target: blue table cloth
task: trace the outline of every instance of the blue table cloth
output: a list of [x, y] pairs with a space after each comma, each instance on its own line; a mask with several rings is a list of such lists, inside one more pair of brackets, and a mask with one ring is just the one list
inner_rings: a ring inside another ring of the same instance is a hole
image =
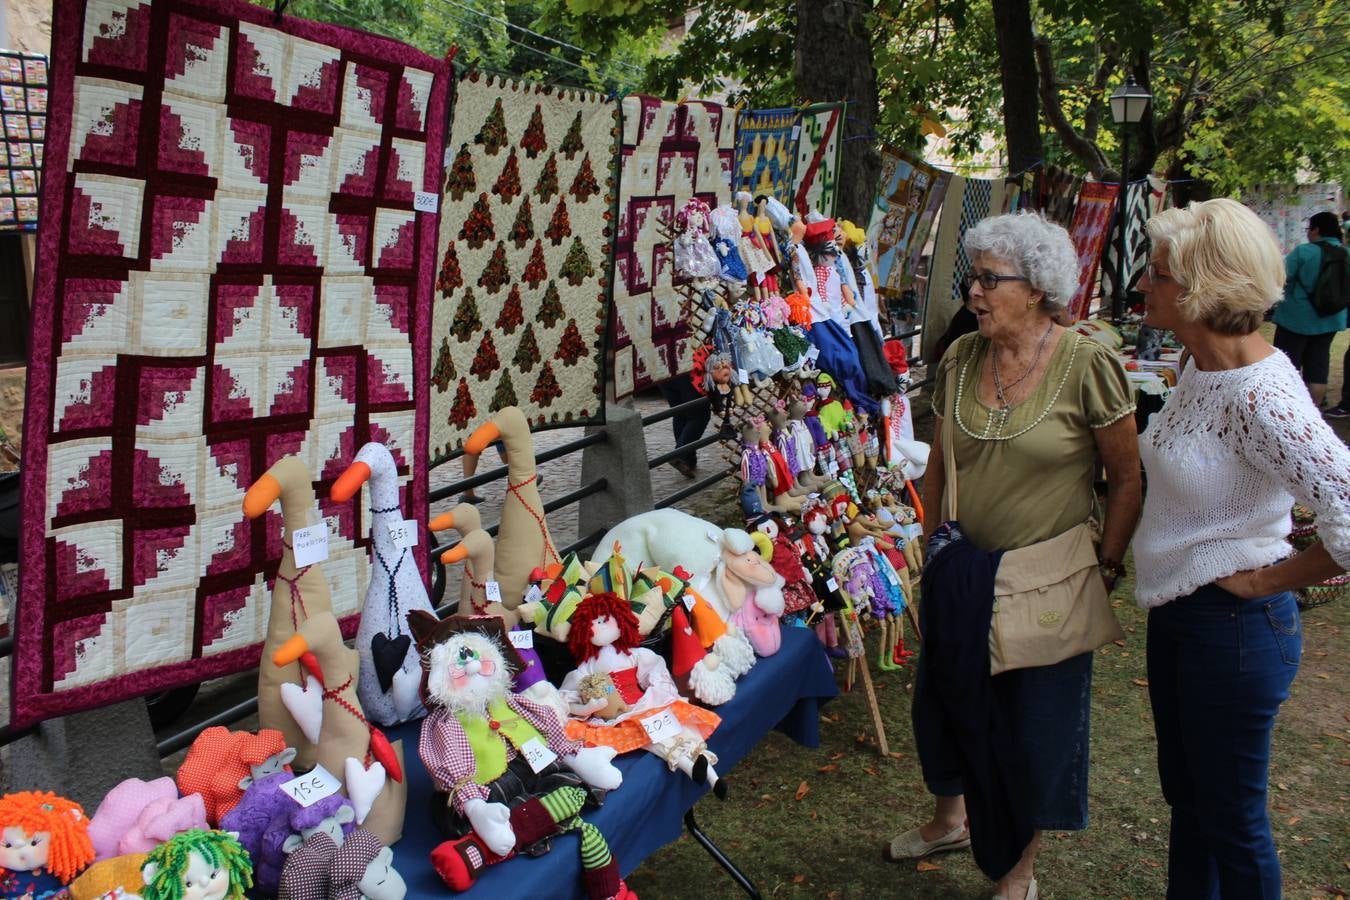
[[[761, 660], [739, 681], [735, 698], [717, 710], [723, 721], [708, 743], [719, 758], [718, 773], [725, 775], [773, 728], [808, 748], [819, 746], [819, 706], [838, 694], [833, 672], [813, 629], [784, 627], [782, 649], [775, 655]], [[625, 877], [649, 855], [681, 835], [684, 815], [707, 789], [680, 773], [670, 773], [665, 763], [649, 752], [641, 751], [619, 757], [614, 761], [623, 773], [623, 786], [607, 795], [602, 808], [584, 814], [606, 837]], [[395, 867], [407, 882], [409, 898], [446, 895], [449, 891], [429, 863], [430, 853], [443, 839], [431, 822], [429, 807], [433, 787], [416, 751], [420, 722], [391, 730], [390, 740], [403, 739], [409, 791], [404, 836], [394, 847]], [[464, 898], [518, 897], [583, 898], [578, 837], [573, 833], [554, 839], [552, 851], [539, 858], [519, 856], [489, 868]]]

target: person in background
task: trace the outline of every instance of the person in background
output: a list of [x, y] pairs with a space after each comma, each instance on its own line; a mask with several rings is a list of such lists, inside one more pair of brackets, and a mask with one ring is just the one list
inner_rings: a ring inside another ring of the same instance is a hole
[[935, 345], [933, 365], [936, 367], [950, 346], [963, 335], [976, 331], [978, 327], [978, 321], [976, 315], [970, 310], [969, 301], [969, 285], [963, 281], [959, 284], [962, 302], [960, 308], [956, 311], [943, 334], [939, 337]]
[[[1139, 288], [1146, 298], [1146, 324], [1173, 331], [1190, 354], [1175, 388], [1138, 440], [1149, 488], [1134, 544], [1137, 602], [1148, 610], [1147, 669], [1162, 791], [1171, 809], [1168, 900], [1281, 897], [1280, 864], [1266, 811], [1272, 728], [1300, 664], [1303, 634], [1293, 590], [1341, 574], [1350, 564], [1350, 451], [1318, 413], [1292, 363], [1257, 334], [1265, 311], [1280, 294], [1285, 272], [1274, 236], [1256, 214], [1233, 200], [1216, 199], [1158, 213], [1147, 224], [1153, 254]], [[1315, 511], [1321, 541], [1295, 555], [1288, 542], [1294, 499]]]
[[[1350, 417], [1350, 348], [1347, 348], [1342, 361], [1343, 380], [1341, 398], [1340, 402], [1324, 411], [1324, 415], [1328, 418], [1338, 419]], [[1350, 240], [1350, 210], [1342, 211], [1341, 218], [1342, 241]]]
[[1285, 353], [1302, 376], [1315, 405], [1319, 408], [1323, 406], [1330, 366], [1330, 348], [1336, 333], [1347, 328], [1347, 314], [1345, 310], [1326, 316], [1319, 315], [1312, 302], [1312, 293], [1320, 271], [1322, 259], [1321, 244], [1341, 245], [1341, 229], [1333, 212], [1322, 212], [1310, 217], [1307, 232], [1307, 242], [1294, 248], [1284, 260], [1285, 277], [1282, 302], [1275, 308], [1273, 319], [1277, 327], [1274, 338], [1274, 346]]
[[[672, 420], [676, 448], [692, 443], [703, 436], [711, 417], [711, 404], [705, 404], [694, 411], [675, 415]], [[658, 383], [658, 388], [669, 406], [673, 408], [687, 402], [698, 399], [702, 396], [687, 376], [681, 376]], [[670, 465], [687, 478], [695, 477], [698, 462], [696, 449], [689, 452], [671, 461]]]
[[[1055, 537], [1095, 517], [1102, 523], [1099, 557], [1108, 591], [1123, 571], [1121, 563], [1138, 515], [1141, 489], [1132, 390], [1120, 362], [1108, 348], [1055, 323], [1060, 308], [1073, 297], [1078, 277], [1077, 256], [1067, 231], [1032, 212], [984, 219], [963, 240], [973, 262], [968, 303], [979, 329], [953, 342], [936, 370], [933, 406], [937, 421], [923, 488], [926, 540], [946, 516], [943, 415], [952, 372], [954, 466], [961, 530], [980, 551], [1015, 550]], [[1090, 710], [1093, 652], [1084, 652], [1055, 664], [1012, 670], [994, 678], [1000, 718], [1007, 719], [1013, 752], [1000, 757], [1026, 799], [1017, 814], [1028, 822], [1034, 835], [998, 885], [998, 898], [1033, 900], [1040, 894], [1033, 870], [1042, 830], [1071, 831], [1087, 828]], [[915, 734], [925, 783], [934, 798], [932, 818], [887, 842], [885, 858], [896, 863], [972, 846], [966, 822], [965, 783], [973, 776], [959, 759], [946, 757], [951, 742], [924, 712], [939, 702], [920, 687], [913, 700]], [[1103, 519], [1093, 488], [1099, 457], [1109, 478]], [[974, 839], [983, 844], [1014, 828], [998, 816]], [[968, 624], [986, 633], [973, 640], [987, 640], [989, 622]], [[977, 719], [993, 711], [972, 709], [960, 713]]]

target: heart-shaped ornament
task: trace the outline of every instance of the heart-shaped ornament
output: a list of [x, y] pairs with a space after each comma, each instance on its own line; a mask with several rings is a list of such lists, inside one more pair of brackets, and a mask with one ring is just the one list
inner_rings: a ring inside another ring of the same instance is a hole
[[363, 766], [359, 760], [349, 756], [345, 761], [344, 779], [347, 795], [355, 810], [355, 820], [358, 825], [363, 823], [385, 785], [387, 779], [385, 767], [378, 761], [373, 762], [368, 768]]
[[376, 633], [371, 640], [371, 654], [377, 678], [383, 692], [388, 693], [393, 682], [394, 675], [402, 666], [411, 642], [411, 637], [407, 634], [400, 634], [392, 639], [382, 633]]
[[310, 674], [303, 687], [293, 683], [282, 683], [280, 690], [282, 702], [309, 742], [316, 745], [319, 741], [323, 717], [323, 690], [317, 678]]

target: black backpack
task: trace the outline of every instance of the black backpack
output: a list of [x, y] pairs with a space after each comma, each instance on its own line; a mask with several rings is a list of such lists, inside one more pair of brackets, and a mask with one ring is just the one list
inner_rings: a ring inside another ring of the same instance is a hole
[[1321, 247], [1322, 258], [1318, 276], [1310, 296], [1312, 304], [1320, 316], [1329, 316], [1346, 309], [1350, 302], [1350, 265], [1347, 261], [1347, 251], [1345, 247], [1322, 242]]

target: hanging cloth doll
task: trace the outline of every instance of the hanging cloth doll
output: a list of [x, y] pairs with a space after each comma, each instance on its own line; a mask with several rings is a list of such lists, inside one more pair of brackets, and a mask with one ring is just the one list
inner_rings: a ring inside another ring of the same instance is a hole
[[817, 367], [832, 375], [856, 406], [867, 409], [872, 415], [879, 415], [880, 407], [869, 391], [869, 384], [853, 340], [847, 329], [847, 322], [842, 305], [841, 282], [834, 263], [838, 253], [832, 237], [834, 224], [831, 219], [809, 225], [805, 237], [806, 246], [814, 264], [815, 283], [819, 293], [811, 298], [813, 325], [806, 335], [818, 352]]
[[746, 423], [742, 428], [740, 454], [740, 475], [743, 485], [754, 490], [761, 508], [768, 502], [766, 488], [769, 478], [769, 461], [759, 445], [758, 429], [751, 423]]
[[[714, 712], [690, 704], [681, 696], [663, 658], [640, 645], [638, 622], [629, 604], [614, 593], [598, 593], [584, 599], [573, 614], [567, 644], [577, 667], [563, 679], [561, 690], [573, 713], [565, 728], [568, 736], [589, 745], [612, 747], [621, 754], [643, 748], [665, 760], [671, 771], [682, 771], [698, 783], [711, 785], [719, 798], [725, 798], [726, 788], [713, 768], [718, 757], [707, 749], [706, 740], [721, 722]], [[680, 727], [661, 740], [653, 740], [642, 721], [670, 712]]]
[[676, 275], [684, 278], [695, 279], [717, 278], [721, 272], [721, 263], [709, 240], [710, 231], [709, 222], [710, 210], [706, 203], [693, 197], [677, 212], [675, 218], [674, 261]]
[[748, 192], [738, 192], [735, 197], [741, 234], [739, 248], [749, 274], [748, 282], [757, 297], [767, 296], [766, 279], [776, 267], [775, 260], [767, 252], [763, 240], [756, 227], [755, 218], [749, 209], [752, 198]]
[[723, 205], [713, 210], [710, 217], [713, 231], [713, 247], [719, 260], [721, 278], [726, 281], [743, 285], [748, 278], [748, 271], [739, 249], [739, 245], [742, 231], [736, 210], [728, 205]]

